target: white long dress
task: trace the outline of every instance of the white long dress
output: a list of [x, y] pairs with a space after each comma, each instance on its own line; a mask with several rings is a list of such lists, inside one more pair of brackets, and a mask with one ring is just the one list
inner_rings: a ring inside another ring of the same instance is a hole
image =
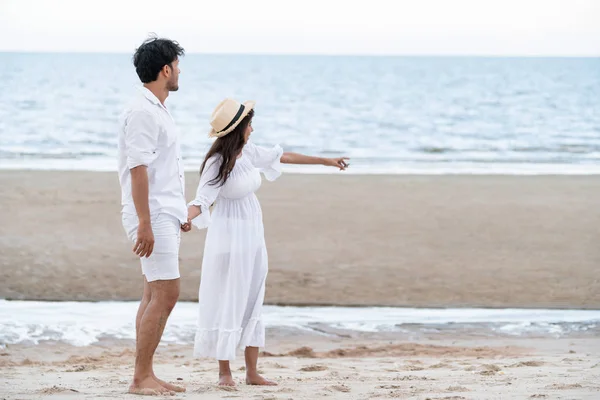
[[[213, 357], [219, 360], [235, 360], [237, 350], [248, 346], [265, 347], [265, 329], [261, 318], [268, 267], [261, 208], [255, 193], [261, 184], [261, 171], [268, 180], [274, 180], [281, 175], [280, 159], [283, 153], [281, 146], [270, 148], [259, 147], [249, 141], [244, 147], [226, 183], [222, 186], [209, 183], [217, 174], [221, 161], [221, 155], [213, 156], [208, 160], [201, 176], [195, 199], [188, 204], [200, 206], [202, 214], [192, 221], [197, 228], [208, 228], [205, 244], [199, 293], [199, 320], [195, 338], [194, 357]], [[208, 208], [216, 202], [211, 216]]]

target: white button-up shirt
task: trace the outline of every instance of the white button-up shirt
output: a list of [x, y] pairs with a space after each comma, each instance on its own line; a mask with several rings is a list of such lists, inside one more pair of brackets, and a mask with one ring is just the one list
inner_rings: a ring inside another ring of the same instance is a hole
[[160, 213], [169, 214], [177, 218], [182, 222], [187, 222], [187, 209], [184, 192], [185, 185], [183, 164], [181, 156], [179, 135], [174, 120], [166, 108], [151, 91], [142, 86], [139, 93], [125, 110], [120, 119], [120, 123], [118, 143], [118, 163], [119, 179], [122, 191], [122, 213], [137, 214], [132, 195], [131, 169], [141, 165], [147, 166], [149, 186], [149, 205], [151, 217]]

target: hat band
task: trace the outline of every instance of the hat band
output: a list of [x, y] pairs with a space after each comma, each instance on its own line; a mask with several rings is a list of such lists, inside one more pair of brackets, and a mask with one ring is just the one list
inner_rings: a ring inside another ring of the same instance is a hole
[[224, 131], [225, 131], [235, 124], [239, 119], [243, 112], [245, 108], [245, 107], [242, 103], [236, 114], [232, 120], [226, 127], [216, 133], [220, 133]]

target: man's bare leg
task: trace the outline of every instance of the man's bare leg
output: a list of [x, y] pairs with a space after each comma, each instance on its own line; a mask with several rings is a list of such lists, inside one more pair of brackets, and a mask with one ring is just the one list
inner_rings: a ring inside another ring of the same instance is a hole
[[145, 275], [142, 275], [143, 279], [143, 294], [138, 310], [136, 317], [136, 343], [139, 335], [139, 329], [142, 317], [151, 298], [151, 293], [149, 284], [146, 279]]
[[230, 368], [230, 362], [225, 360], [219, 360], [219, 386], [235, 386], [235, 383], [232, 377], [232, 374]]
[[149, 395], [174, 394], [155, 379], [152, 366], [153, 356], [159, 343], [168, 318], [179, 296], [179, 279], [164, 281], [155, 281], [148, 284], [150, 291], [150, 299], [140, 319], [137, 331], [136, 354], [134, 377], [129, 390], [129, 393]]
[[257, 368], [257, 364], [259, 351], [259, 347], [246, 347], [245, 351], [246, 373], [246, 384], [251, 385], [259, 385], [274, 386], [278, 384], [265, 378], [258, 374]]
[[[151, 293], [150, 286], [144, 274], [143, 276], [144, 285], [143, 290], [143, 295], [138, 311], [136, 318], [136, 344], [139, 339], [139, 329], [142, 317], [151, 299]], [[186, 391], [185, 387], [174, 385], [157, 378], [154, 372], [152, 366], [152, 375], [157, 382], [167, 389], [171, 391], [178, 392], [184, 392]], [[153, 366], [153, 359], [151, 364]], [[162, 337], [162, 331], [161, 334]]]
[[[185, 392], [187, 388], [180, 386], [178, 386], [167, 382], [160, 379], [154, 374], [153, 367], [153, 357], [152, 359], [151, 365], [152, 371], [152, 375], [157, 382], [167, 389], [174, 392]], [[179, 295], [179, 293], [180, 280], [178, 279], [177, 279], [177, 299]], [[162, 337], [166, 324], [163, 324], [160, 333], [160, 337]], [[152, 358], [154, 355], [153, 353]]]

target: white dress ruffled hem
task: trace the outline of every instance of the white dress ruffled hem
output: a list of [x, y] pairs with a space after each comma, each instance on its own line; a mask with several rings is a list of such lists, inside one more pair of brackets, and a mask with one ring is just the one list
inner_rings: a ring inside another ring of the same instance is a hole
[[242, 350], [248, 347], [256, 347], [263, 348], [265, 345], [265, 328], [261, 318], [251, 318], [244, 327], [230, 330], [222, 330], [218, 328], [208, 329], [197, 329], [194, 345], [194, 357], [209, 357], [221, 360], [235, 360], [236, 356], [237, 350]]

